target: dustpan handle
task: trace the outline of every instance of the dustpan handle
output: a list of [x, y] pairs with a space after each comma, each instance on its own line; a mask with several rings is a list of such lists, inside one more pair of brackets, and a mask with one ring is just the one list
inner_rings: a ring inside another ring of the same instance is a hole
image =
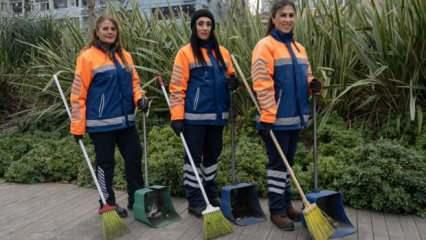
[[[89, 168], [91, 174], [94, 181], [102, 202], [102, 204], [106, 205], [107, 204], [104, 196], [102, 192], [91, 163], [90, 159], [88, 155], [84, 144], [82, 140], [78, 138], [78, 143], [82, 151], [87, 164]], [[53, 75], [53, 79], [57, 87], [64, 105], [70, 121], [71, 121], [71, 112], [70, 110], [61, 86], [57, 76], [63, 71], [59, 71]]]
[[148, 170], [148, 164], [147, 159], [148, 161], [147, 154], [147, 143], [146, 124], [146, 115], [143, 111], [142, 114], [142, 118], [143, 136], [143, 156], [144, 166], [145, 180], [145, 184], [144, 184], [146, 188], [149, 187]]
[[313, 94], [313, 120], [313, 151], [314, 167], [313, 171], [314, 185], [314, 192], [317, 192], [318, 190], [318, 161], [317, 134], [317, 104], [318, 96], [317, 94]]
[[[271, 129], [270, 131], [270, 136], [273, 142], [289, 173], [300, 195], [305, 206], [307, 206], [307, 207], [311, 205], [307, 199], [289, 163], [288, 162], [286, 157], [280, 146], [278, 141], [275, 136], [275, 135]], [[248, 92], [251, 99], [255, 105], [257, 110], [260, 115], [261, 111], [260, 107], [247, 81], [240, 68], [238, 63], [233, 55], [231, 55], [231, 58], [234, 63], [235, 67], [237, 71], [241, 77], [244, 84]]]

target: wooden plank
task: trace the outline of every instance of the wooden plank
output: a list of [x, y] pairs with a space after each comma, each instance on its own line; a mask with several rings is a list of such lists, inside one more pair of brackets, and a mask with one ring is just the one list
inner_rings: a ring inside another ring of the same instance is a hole
[[24, 220], [19, 222], [18, 224], [14, 224], [10, 230], [9, 234], [16, 236], [16, 239], [23, 239], [35, 233], [46, 232], [50, 232], [55, 224], [60, 225], [61, 219], [66, 219], [69, 212], [74, 208], [79, 205], [79, 200], [84, 194], [86, 192], [79, 188], [75, 187], [68, 191], [64, 194], [61, 192], [48, 197], [56, 200], [54, 202], [50, 202], [50, 204], [40, 205], [38, 210], [33, 212], [33, 214]]
[[6, 188], [0, 189], [0, 201], [2, 204], [1, 209], [9, 209], [5, 207], [12, 203], [18, 203], [22, 201], [26, 201], [31, 194], [36, 193], [40, 191], [46, 190], [47, 187], [43, 186], [40, 185], [42, 184], [27, 185], [19, 184], [13, 184], [10, 188]]
[[400, 219], [401, 226], [403, 233], [404, 239], [411, 240], [421, 240], [419, 232], [417, 231], [417, 227], [412, 216], [399, 216], [399, 221]]
[[274, 225], [270, 222], [268, 223], [272, 225], [272, 227], [270, 229], [268, 236], [267, 235], [266, 240], [278, 240], [285, 239], [284, 236], [284, 231], [280, 229]]
[[371, 212], [370, 215], [372, 220], [373, 236], [375, 240], [387, 240], [389, 239], [388, 230], [386, 225], [385, 220], [383, 213], [373, 212]]
[[243, 240], [248, 239], [265, 239], [268, 237], [270, 230], [271, 232], [272, 225], [270, 222], [266, 221], [260, 223], [252, 225], [244, 226], [242, 231], [237, 234], [239, 235], [237, 239]]
[[340, 239], [344, 240], [357, 240], [358, 238], [358, 226], [357, 211], [356, 209], [348, 207], [345, 207], [345, 211], [349, 219], [356, 229], [356, 231], [354, 234], [347, 236], [343, 238]]
[[[45, 200], [45, 195], [53, 193], [57, 191], [56, 187], [53, 185], [40, 187], [40, 183], [31, 187], [31, 185], [23, 186], [19, 186], [15, 191], [14, 189], [5, 193], [4, 194], [1, 190], [0, 193], [1, 194], [9, 195], [8, 199], [0, 200], [1, 204], [0, 209], [0, 215], [5, 216], [12, 216], [16, 218], [23, 217], [31, 211], [31, 207], [36, 203]], [[6, 218], [2, 218], [0, 221], [0, 226], [1, 226], [10, 220]]]
[[359, 210], [357, 211], [358, 227], [358, 236], [360, 240], [372, 240], [374, 239], [373, 235], [372, 222], [371, 217], [369, 212], [365, 210]]
[[310, 235], [306, 227], [300, 222], [299, 222], [297, 223], [296, 224], [296, 230], [295, 228], [296, 238], [298, 240], [307, 240], [311, 239]]
[[420, 235], [420, 237], [422, 240], [426, 240], [426, 218], [422, 218], [415, 216], [413, 218], [416, 224], [417, 229]]
[[[85, 210], [79, 214], [81, 216], [75, 218], [69, 223], [64, 223], [60, 225], [67, 225], [65, 226], [61, 226], [57, 231], [56, 237], [50, 240], [62, 240], [85, 239], [102, 239], [101, 234], [101, 221], [99, 215], [96, 214], [98, 208], [98, 204], [92, 200], [97, 199], [98, 195], [97, 191], [93, 189], [90, 189], [91, 193], [91, 197], [86, 199], [88, 207], [83, 209]], [[122, 192], [116, 192], [116, 196], [117, 202], [127, 201], [127, 194], [123, 194]], [[129, 217], [124, 221], [133, 221], [133, 218]], [[80, 204], [82, 203], [80, 200]]]
[[[57, 196], [70, 196], [78, 192], [78, 188], [75, 186], [73, 191], [68, 191], [71, 185], [66, 185], [63, 187], [60, 185], [55, 185], [53, 191], [51, 188], [49, 191], [50, 195], [44, 195], [31, 200], [32, 201], [25, 201], [25, 204], [21, 204], [16, 206], [12, 208], [8, 206], [8, 214], [4, 218], [4, 223], [0, 225], [0, 234], [5, 235], [10, 234], [17, 230], [20, 230], [24, 226], [30, 222], [35, 221], [40, 218], [40, 214], [46, 213], [46, 208], [48, 208], [57, 202], [58, 198]], [[25, 198], [31, 199], [31, 195]]]
[[403, 240], [404, 238], [402, 228], [399, 217], [397, 215], [391, 214], [386, 214], [385, 217], [385, 219], [388, 231], [389, 237], [390, 240]]

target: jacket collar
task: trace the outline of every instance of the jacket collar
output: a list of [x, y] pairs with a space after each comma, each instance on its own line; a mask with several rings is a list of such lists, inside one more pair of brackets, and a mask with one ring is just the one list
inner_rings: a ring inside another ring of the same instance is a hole
[[289, 43], [293, 42], [293, 32], [285, 33], [284, 33], [280, 31], [275, 28], [271, 31], [270, 35], [275, 39], [285, 44], [291, 44]]

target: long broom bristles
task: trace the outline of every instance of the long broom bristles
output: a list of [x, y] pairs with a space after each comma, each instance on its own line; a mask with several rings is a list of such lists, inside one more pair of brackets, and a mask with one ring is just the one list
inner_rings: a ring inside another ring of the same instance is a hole
[[103, 239], [106, 240], [112, 240], [112, 239], [120, 237], [126, 234], [130, 231], [128, 227], [125, 223], [119, 216], [114, 209], [110, 211], [107, 211], [101, 214], [102, 222], [102, 231]]
[[207, 207], [207, 209], [202, 213], [203, 215], [203, 239], [206, 240], [213, 239], [233, 232], [233, 228], [230, 222], [226, 219], [218, 207]]
[[329, 240], [332, 235], [334, 231], [334, 229], [332, 223], [330, 222], [331, 218], [325, 215], [316, 204], [309, 204], [309, 206], [305, 208], [303, 212], [306, 223], [309, 231], [313, 238], [313, 239], [318, 240]]

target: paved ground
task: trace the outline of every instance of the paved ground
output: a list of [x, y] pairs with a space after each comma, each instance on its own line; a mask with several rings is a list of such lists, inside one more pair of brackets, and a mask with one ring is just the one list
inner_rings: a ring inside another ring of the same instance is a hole
[[[99, 218], [97, 214], [97, 192], [93, 189], [81, 188], [74, 185], [56, 183], [27, 185], [0, 183], [0, 240], [88, 240], [101, 239]], [[344, 239], [377, 240], [392, 240], [396, 239], [419, 240], [426, 240], [426, 219], [410, 216], [393, 215], [346, 208], [347, 213], [358, 229], [358, 233]], [[175, 207], [183, 219], [163, 229], [152, 229], [139, 222], [135, 221], [131, 215], [125, 220], [131, 229], [131, 233], [121, 238], [128, 240], [147, 239], [156, 240], [191, 240], [202, 239], [202, 221], [187, 214], [185, 199], [175, 198], [173, 200]], [[219, 239], [236, 240], [258, 239], [271, 240], [275, 239], [298, 240], [310, 239], [306, 229], [298, 224], [295, 232], [282, 232], [268, 221], [263, 223], [244, 227], [234, 227], [234, 233]], [[122, 193], [118, 193], [118, 199], [125, 207], [126, 196]], [[267, 209], [265, 200], [262, 200], [263, 209]]]

